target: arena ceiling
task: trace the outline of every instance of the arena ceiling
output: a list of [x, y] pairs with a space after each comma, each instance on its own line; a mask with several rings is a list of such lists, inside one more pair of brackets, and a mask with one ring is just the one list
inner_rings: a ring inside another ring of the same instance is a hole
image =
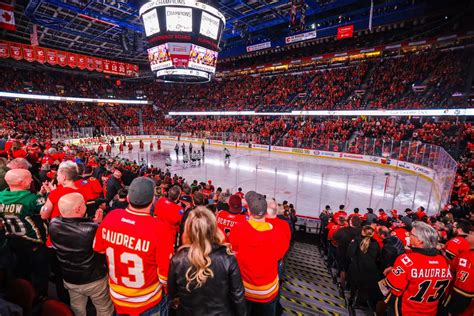
[[[33, 25], [37, 25], [40, 46], [55, 48], [112, 59], [142, 64], [146, 62], [146, 49], [143, 33], [143, 28], [138, 16], [139, 7], [147, 0], [17, 0], [15, 4], [15, 15], [17, 31], [13, 32], [4, 31], [0, 32], [2, 38], [19, 42], [29, 43]], [[289, 13], [291, 5], [289, 0], [208, 0], [203, 2], [209, 3], [217, 7], [225, 16], [227, 21], [222, 44], [224, 48], [237, 45], [245, 46], [254, 42], [263, 41], [267, 38], [288, 34]], [[294, 0], [300, 8], [304, 7], [304, 11], [308, 21], [316, 21], [318, 17], [340, 16], [354, 10], [370, 6], [370, 0]], [[402, 0], [374, 0], [375, 5], [391, 5], [403, 2]]]

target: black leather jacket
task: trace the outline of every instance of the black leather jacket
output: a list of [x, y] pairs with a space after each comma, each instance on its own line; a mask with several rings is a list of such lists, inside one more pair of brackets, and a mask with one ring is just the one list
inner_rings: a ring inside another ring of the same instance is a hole
[[191, 293], [186, 288], [186, 272], [190, 266], [187, 256], [189, 249], [187, 248], [180, 250], [171, 260], [168, 281], [168, 286], [170, 301], [179, 300], [177, 311], [177, 315], [246, 315], [246, 305], [244, 295], [244, 290], [240, 272], [235, 256], [227, 254], [225, 246], [218, 245], [214, 245], [210, 257], [212, 262], [210, 267], [214, 274], [214, 278], [209, 278], [203, 286], [199, 288], [195, 288], [195, 283], [191, 285]]
[[94, 252], [92, 247], [95, 235], [98, 225], [88, 218], [70, 218], [56, 217], [49, 223], [49, 231], [52, 243], [54, 248], [63, 274], [63, 278], [66, 282], [74, 284], [86, 284], [104, 278], [107, 273], [105, 256]]

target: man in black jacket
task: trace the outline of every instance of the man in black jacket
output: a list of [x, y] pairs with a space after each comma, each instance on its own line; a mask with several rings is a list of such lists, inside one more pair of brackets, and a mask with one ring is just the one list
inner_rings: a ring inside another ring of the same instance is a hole
[[113, 200], [116, 195], [117, 195], [119, 190], [123, 188], [121, 180], [122, 174], [121, 170], [116, 169], [108, 180], [106, 186], [107, 191], [106, 192], [106, 199], [107, 203], [108, 203]]
[[109, 294], [105, 255], [94, 252], [92, 246], [96, 231], [103, 215], [100, 210], [97, 211], [94, 220], [84, 217], [86, 211], [86, 207], [84, 199], [80, 193], [69, 193], [60, 198], [58, 206], [62, 216], [53, 219], [49, 226], [52, 244], [55, 249], [62, 272], [65, 287], [68, 291], [70, 296], [70, 305], [76, 316], [86, 316], [86, 307], [88, 298], [90, 297], [99, 315], [113, 315], [114, 309]]
[[399, 238], [395, 236], [391, 236], [388, 228], [384, 226], [380, 226], [378, 229], [378, 235], [382, 238], [383, 242], [383, 247], [381, 252], [380, 261], [380, 267], [382, 272], [389, 267], [392, 267], [397, 257], [405, 252], [405, 250], [402, 242]]
[[334, 234], [333, 240], [335, 240], [337, 244], [336, 251], [336, 259], [340, 273], [340, 278], [341, 286], [344, 290], [346, 284], [345, 284], [350, 262], [350, 258], [346, 255], [348, 247], [352, 240], [361, 233], [361, 219], [357, 216], [350, 217], [349, 226], [341, 228]]

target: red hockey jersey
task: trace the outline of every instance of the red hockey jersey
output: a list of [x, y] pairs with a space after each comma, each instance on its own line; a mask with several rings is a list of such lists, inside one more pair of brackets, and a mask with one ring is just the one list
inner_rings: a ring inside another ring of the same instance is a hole
[[421, 250], [413, 249], [413, 252], [401, 255], [395, 261], [392, 271], [388, 274], [386, 279], [387, 283], [391, 288], [391, 295], [395, 295], [395, 303], [396, 315], [436, 315], [437, 308], [439, 299], [442, 297], [452, 278], [448, 263], [442, 255], [438, 254], [429, 255]]
[[398, 227], [398, 228], [393, 229], [391, 233], [392, 236], [396, 236], [398, 238], [402, 241], [404, 247], [405, 247], [409, 246], [410, 242], [410, 234], [408, 230], [402, 227]]
[[275, 228], [270, 223], [264, 222], [257, 222], [252, 220], [248, 220], [235, 226], [232, 230], [230, 236], [230, 242], [235, 253], [241, 273], [245, 291], [245, 298], [251, 301], [263, 303], [269, 302], [275, 298], [279, 290], [278, 263], [283, 257], [286, 251], [286, 247], [284, 243], [278, 241], [281, 237]]
[[218, 228], [225, 234], [227, 243], [229, 240], [229, 236], [231, 231], [234, 226], [238, 224], [247, 220], [248, 220], [248, 216], [247, 216], [243, 214], [234, 214], [224, 210], [217, 212], [216, 216], [217, 224]]
[[470, 305], [461, 313], [457, 315], [462, 316], [470, 316], [474, 315], [474, 249], [471, 249], [470, 251], [462, 253], [456, 260], [456, 272], [453, 289], [453, 294], [460, 295], [466, 298], [471, 300]]
[[470, 248], [469, 242], [463, 237], [461, 236], [457, 236], [447, 242], [445, 246], [446, 255], [448, 259], [452, 260], [456, 257], [465, 252], [468, 252]]
[[109, 281], [111, 298], [118, 313], [123, 314], [137, 315], [158, 304], [162, 298], [162, 288], [166, 285], [170, 258], [173, 252], [174, 239], [167, 225], [159, 220], [147, 214], [136, 213], [130, 210], [116, 209], [107, 215], [97, 230], [93, 246], [95, 251], [106, 254], [109, 270]]

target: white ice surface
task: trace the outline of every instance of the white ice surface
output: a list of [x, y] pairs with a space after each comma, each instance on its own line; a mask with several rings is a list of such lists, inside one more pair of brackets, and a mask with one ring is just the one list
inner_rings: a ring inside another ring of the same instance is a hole
[[[280, 203], [284, 200], [294, 204], [299, 215], [318, 216], [322, 208], [328, 204], [335, 210], [343, 203], [349, 212], [357, 206], [363, 214], [368, 206], [376, 210], [382, 208], [386, 210], [394, 208], [401, 213], [408, 207], [428, 206], [428, 200], [431, 194], [431, 183], [424, 179], [402, 171], [353, 162], [341, 161], [255, 150], [236, 148], [229, 148], [232, 155], [230, 163], [224, 163], [223, 147], [206, 145], [205, 157], [201, 166], [184, 168], [182, 161], [181, 141], [178, 160], [174, 151], [175, 142], [163, 141], [161, 151], [157, 153], [155, 144], [153, 153], [149, 151], [149, 142], [145, 142], [145, 152], [139, 152], [138, 143], [133, 141], [134, 149], [130, 154], [126, 149], [123, 156], [138, 161], [142, 158], [150, 164], [164, 168], [165, 157], [171, 155], [172, 161], [171, 173], [184, 177], [190, 183], [193, 179], [206, 182], [211, 179], [216, 188], [221, 187], [235, 193], [240, 186], [244, 192], [254, 190], [269, 197], [275, 197]], [[118, 147], [115, 146], [113, 153], [118, 155]], [[200, 149], [199, 144], [193, 144], [194, 149]], [[187, 151], [190, 143], [185, 143]], [[386, 189], [387, 176], [389, 178]]]

